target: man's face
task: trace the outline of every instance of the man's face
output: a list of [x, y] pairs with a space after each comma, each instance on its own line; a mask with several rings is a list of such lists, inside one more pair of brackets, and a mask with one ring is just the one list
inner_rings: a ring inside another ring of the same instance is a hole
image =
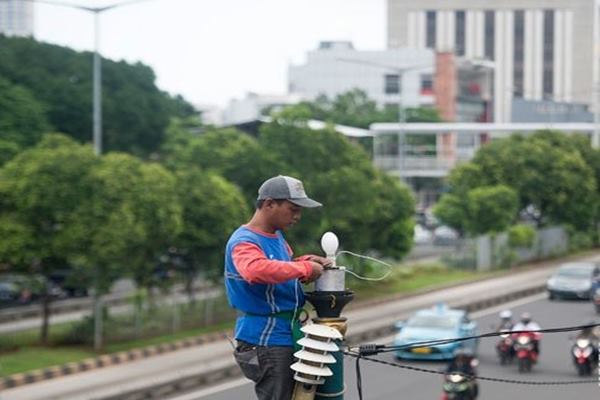
[[272, 226], [277, 229], [285, 230], [299, 221], [301, 217], [302, 207], [296, 205], [288, 201], [277, 202], [272, 200], [265, 204], [269, 213], [269, 219]]

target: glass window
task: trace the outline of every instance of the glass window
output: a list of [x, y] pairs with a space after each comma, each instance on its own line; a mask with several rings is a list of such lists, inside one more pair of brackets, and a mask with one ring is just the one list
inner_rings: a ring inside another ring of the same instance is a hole
[[465, 10], [460, 10], [455, 12], [455, 51], [456, 55], [461, 56], [465, 56], [465, 37], [466, 23]]
[[485, 12], [485, 16], [484, 47], [484, 53], [486, 58], [490, 60], [494, 60], [495, 44], [495, 12], [490, 10]]
[[388, 94], [396, 94], [400, 93], [400, 76], [397, 74], [386, 74], [385, 77], [385, 93]]
[[426, 11], [426, 47], [434, 49], [436, 48], [436, 11]]
[[514, 16], [514, 48], [513, 81], [514, 91], [513, 95], [516, 97], [523, 97], [524, 89], [524, 36], [525, 14], [523, 10], [516, 10]]
[[546, 95], [552, 95], [554, 90], [553, 86], [554, 70], [554, 10], [545, 10], [544, 13], [543, 56], [543, 93]]

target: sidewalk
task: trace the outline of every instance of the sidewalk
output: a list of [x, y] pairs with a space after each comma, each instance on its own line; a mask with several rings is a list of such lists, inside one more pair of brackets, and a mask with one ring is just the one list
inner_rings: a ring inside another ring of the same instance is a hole
[[[226, 339], [111, 367], [93, 370], [6, 390], [0, 393], [2, 400], [56, 400], [165, 398], [169, 394], [185, 388], [218, 381], [240, 374], [232, 356], [232, 346]], [[372, 302], [344, 313], [348, 320], [348, 340], [353, 342], [370, 340], [382, 334], [389, 333], [394, 322], [407, 316], [414, 310], [443, 301], [453, 306], [486, 307], [506, 301], [512, 296], [522, 296], [530, 292], [542, 291], [548, 277], [563, 260], [557, 260], [539, 264], [536, 268], [492, 279], [452, 287], [431, 292], [408, 296], [387, 302]], [[600, 251], [589, 255], [569, 258], [569, 260], [600, 260]], [[144, 387], [148, 390], [140, 392]]]

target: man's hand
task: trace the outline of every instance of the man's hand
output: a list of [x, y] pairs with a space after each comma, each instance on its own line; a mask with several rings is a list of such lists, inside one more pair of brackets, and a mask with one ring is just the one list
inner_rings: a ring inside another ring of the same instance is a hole
[[312, 269], [311, 274], [306, 278], [305, 283], [312, 282], [319, 278], [321, 275], [323, 271], [323, 267], [320, 263], [313, 261], [309, 261], [310, 265]]
[[315, 255], [309, 255], [307, 260], [318, 263], [324, 267], [328, 267], [331, 266], [332, 262], [333, 261], [327, 258]]

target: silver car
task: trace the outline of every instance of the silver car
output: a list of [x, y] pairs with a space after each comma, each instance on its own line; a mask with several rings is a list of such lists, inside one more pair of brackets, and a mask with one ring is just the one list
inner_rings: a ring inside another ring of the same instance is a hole
[[563, 298], [567, 298], [590, 299], [591, 295], [592, 282], [600, 276], [600, 264], [592, 262], [575, 262], [564, 264], [557, 270], [547, 282], [548, 299]]

